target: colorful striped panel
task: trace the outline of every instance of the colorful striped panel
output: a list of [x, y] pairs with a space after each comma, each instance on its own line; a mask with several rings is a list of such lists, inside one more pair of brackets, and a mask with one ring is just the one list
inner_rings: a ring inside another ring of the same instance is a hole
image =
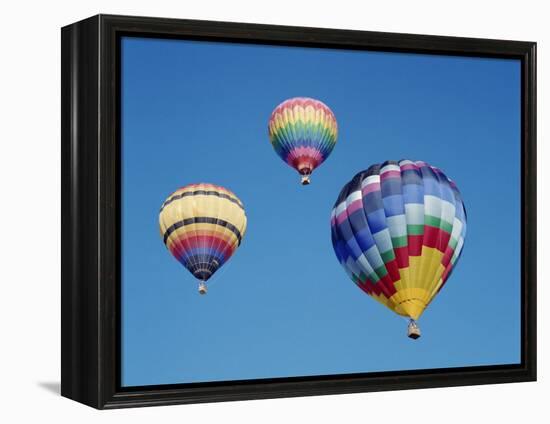
[[417, 319], [446, 282], [462, 251], [466, 232], [466, 214], [463, 202], [455, 183], [448, 179], [441, 170], [426, 163], [402, 160], [376, 164], [359, 173], [343, 187], [334, 206], [331, 217], [331, 232], [333, 245], [336, 256], [350, 277], [361, 289], [398, 314]]

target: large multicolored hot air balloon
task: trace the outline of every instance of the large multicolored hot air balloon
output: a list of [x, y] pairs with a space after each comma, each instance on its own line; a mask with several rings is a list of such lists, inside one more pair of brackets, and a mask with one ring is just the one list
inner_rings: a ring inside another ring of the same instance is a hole
[[314, 169], [324, 162], [334, 148], [337, 138], [337, 124], [335, 116], [328, 106], [318, 100], [305, 97], [296, 97], [284, 101], [273, 111], [268, 124], [269, 136], [272, 145], [277, 154], [289, 165], [298, 171], [302, 177], [301, 182], [305, 185], [310, 183], [310, 176]]
[[447, 281], [461, 253], [466, 233], [466, 212], [461, 196], [455, 184], [440, 169], [419, 161], [402, 160], [377, 164], [355, 175], [341, 190], [331, 215], [332, 242], [337, 258], [357, 286], [396, 313], [409, 318], [409, 337], [417, 338], [421, 335], [416, 321]]
[[242, 203], [233, 192], [225, 188], [211, 184], [201, 183], [188, 185], [179, 189], [170, 195], [163, 204], [160, 210], [159, 217], [160, 233], [166, 246], [173, 256], [191, 272], [195, 278], [199, 280], [199, 293], [206, 294], [206, 282], [232, 255], [240, 244], [246, 230], [247, 220], [244, 208]]

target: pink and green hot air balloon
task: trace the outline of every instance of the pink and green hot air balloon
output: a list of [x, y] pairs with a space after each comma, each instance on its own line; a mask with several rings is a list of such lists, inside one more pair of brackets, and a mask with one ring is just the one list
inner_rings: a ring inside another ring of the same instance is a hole
[[324, 162], [332, 151], [336, 143], [338, 130], [335, 115], [327, 105], [316, 99], [304, 97], [296, 97], [284, 101], [274, 109], [270, 118], [268, 127], [270, 141], [275, 151], [286, 163], [299, 172], [302, 184], [306, 185], [310, 183], [310, 176], [314, 169]]

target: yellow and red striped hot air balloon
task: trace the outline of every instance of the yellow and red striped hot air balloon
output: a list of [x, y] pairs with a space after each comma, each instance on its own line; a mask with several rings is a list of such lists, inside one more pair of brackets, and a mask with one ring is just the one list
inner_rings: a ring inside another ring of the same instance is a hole
[[160, 233], [166, 246], [170, 252], [180, 263], [186, 267], [199, 282], [199, 293], [206, 294], [206, 282], [233, 254], [239, 246], [246, 231], [247, 220], [243, 204], [235, 194], [226, 188], [211, 184], [200, 183], [188, 185], [177, 190], [168, 197], [161, 207], [159, 217]]

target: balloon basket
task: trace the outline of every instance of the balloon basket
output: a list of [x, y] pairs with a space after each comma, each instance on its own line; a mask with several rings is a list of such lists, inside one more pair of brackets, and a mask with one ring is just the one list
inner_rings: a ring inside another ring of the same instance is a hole
[[311, 183], [309, 175], [302, 175], [301, 178], [301, 184], [304, 185], [309, 185]]
[[200, 295], [205, 295], [207, 292], [207, 287], [205, 283], [204, 282], [200, 282], [199, 284], [198, 291]]
[[421, 335], [421, 333], [420, 329], [414, 320], [410, 320], [409, 324], [408, 325], [408, 337], [414, 340], [418, 339]]

